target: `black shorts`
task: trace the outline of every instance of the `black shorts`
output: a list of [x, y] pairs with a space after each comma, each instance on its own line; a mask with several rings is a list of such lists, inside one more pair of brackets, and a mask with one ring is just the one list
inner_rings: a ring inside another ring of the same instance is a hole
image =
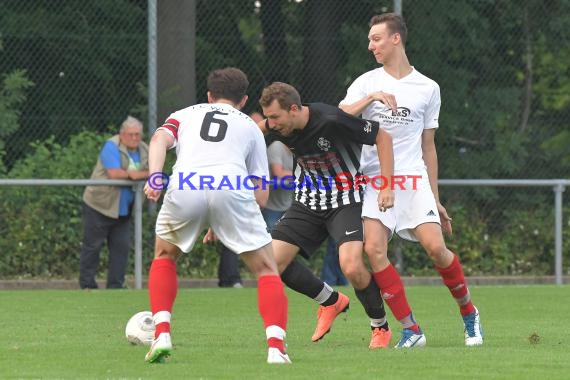
[[315, 211], [308, 208], [297, 202], [293, 202], [292, 206], [288, 209], [284, 215], [275, 226], [272, 232], [272, 238], [276, 240], [281, 240], [299, 247], [303, 256], [308, 259], [320, 246], [325, 239], [330, 235], [338, 245], [348, 241], [363, 241], [363, 227], [361, 217], [362, 205], [360, 203], [343, 206], [331, 210], [319, 211]]

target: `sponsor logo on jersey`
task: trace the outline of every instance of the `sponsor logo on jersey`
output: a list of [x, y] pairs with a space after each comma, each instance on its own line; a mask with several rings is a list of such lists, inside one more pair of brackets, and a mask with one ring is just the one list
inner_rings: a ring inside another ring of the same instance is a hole
[[407, 117], [411, 114], [411, 110], [409, 108], [405, 107], [397, 107], [396, 115], [393, 116], [396, 116]]
[[341, 163], [341, 157], [335, 152], [327, 152], [329, 153], [318, 155], [313, 155], [307, 158], [299, 157], [296, 162], [302, 167], [309, 169], [328, 169], [332, 167]]
[[396, 113], [392, 113], [391, 109], [387, 109], [379, 114], [380, 119], [395, 126], [400, 125], [408, 125], [414, 121], [411, 117], [411, 110], [406, 107], [397, 107]]

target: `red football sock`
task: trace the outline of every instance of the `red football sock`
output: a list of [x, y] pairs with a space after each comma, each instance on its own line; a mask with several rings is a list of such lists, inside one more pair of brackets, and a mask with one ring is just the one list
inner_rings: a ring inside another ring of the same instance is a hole
[[[165, 311], [171, 313], [177, 293], [177, 281], [176, 264], [174, 260], [168, 259], [154, 259], [151, 265], [149, 273], [148, 286], [151, 309], [154, 316], [157, 312]], [[170, 332], [170, 322], [164, 322], [156, 325], [155, 337], [164, 332]]]
[[453, 297], [459, 305], [461, 314], [466, 315], [474, 312], [475, 310], [470, 298], [470, 295], [461, 265], [457, 256], [455, 254], [451, 265], [446, 268], [440, 268], [436, 266], [436, 269], [440, 274], [444, 283], [450, 291]]
[[391, 263], [383, 271], [372, 273], [376, 283], [380, 289], [383, 298], [391, 310], [397, 320], [401, 321], [402, 320], [411, 314], [411, 309], [407, 300], [403, 283], [398, 273]]
[[267, 275], [259, 278], [258, 283], [258, 308], [263, 321], [267, 336], [268, 346], [278, 348], [281, 352], [285, 352], [284, 342], [288, 313], [288, 300], [285, 294], [283, 283], [278, 275]]

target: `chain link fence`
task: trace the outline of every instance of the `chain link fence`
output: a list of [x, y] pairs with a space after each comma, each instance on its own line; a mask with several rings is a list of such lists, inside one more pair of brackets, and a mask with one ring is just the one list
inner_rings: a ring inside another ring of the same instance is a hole
[[[395, 2], [378, 0], [233, 0], [157, 1], [157, 20], [148, 20], [149, 0], [101, 0], [93, 2], [34, 0], [0, 0], [0, 73], [3, 79], [0, 96], [0, 175], [18, 178], [15, 168], [35, 150], [29, 143], [51, 141], [65, 147], [71, 137], [85, 130], [100, 135], [111, 135], [128, 113], [154, 125], [148, 110], [148, 72], [156, 69], [158, 77], [158, 107], [158, 123], [171, 112], [190, 103], [206, 101], [205, 79], [210, 70], [231, 65], [242, 68], [249, 76], [251, 84], [246, 112], [258, 110], [257, 100], [263, 86], [277, 80], [296, 85], [305, 102], [320, 101], [336, 104], [343, 98], [347, 87], [361, 74], [377, 66], [367, 47], [368, 21], [372, 15], [392, 11]], [[475, 0], [438, 1], [401, 0], [402, 12], [408, 24], [407, 54], [416, 69], [440, 83], [442, 104], [437, 141], [441, 178], [567, 178], [570, 171], [570, 19], [569, 0]], [[552, 191], [546, 188], [441, 188], [441, 197], [459, 224], [450, 245], [473, 254], [464, 259], [476, 275], [494, 270], [492, 264], [480, 262], [506, 255], [505, 260], [526, 262], [511, 271], [501, 269], [501, 274], [552, 273], [553, 231]], [[397, 248], [415, 264], [406, 268], [409, 274], [424, 273], [429, 267], [415, 246], [407, 244]], [[148, 25], [156, 21], [158, 57], [148, 60]], [[564, 202], [564, 229], [566, 264], [570, 237], [568, 196]], [[66, 177], [65, 173], [47, 170], [29, 172], [41, 178]], [[88, 178], [91, 166], [76, 174], [77, 178]], [[151, 236], [144, 249], [152, 251]]]
[[146, 11], [144, 1], [117, 1], [107, 0], [91, 2], [27, 0], [23, 1], [2, 0], [0, 16], [0, 39], [4, 48], [0, 53], [0, 73], [4, 75], [20, 70], [25, 70], [25, 75], [33, 84], [26, 92], [26, 100], [19, 108], [21, 112], [20, 127], [11, 135], [2, 137], [7, 140], [5, 162], [9, 168], [27, 152], [31, 141], [44, 140], [51, 136], [63, 143], [69, 142], [69, 136], [84, 129], [105, 132], [110, 125], [118, 126], [130, 112], [144, 116], [137, 109], [145, 106], [146, 68]]

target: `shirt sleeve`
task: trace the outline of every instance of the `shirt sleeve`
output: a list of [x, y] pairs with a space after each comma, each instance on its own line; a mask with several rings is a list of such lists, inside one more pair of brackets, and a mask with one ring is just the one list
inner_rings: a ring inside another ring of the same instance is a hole
[[252, 142], [250, 145], [251, 148], [246, 158], [246, 165], [249, 175], [268, 178], [269, 176], [267, 153], [265, 142], [263, 134], [255, 124], [253, 124], [251, 136], [252, 136]]
[[170, 149], [174, 148], [178, 143], [178, 132], [180, 124], [179, 120], [176, 114], [177, 113], [174, 113], [169, 116], [166, 120], [157, 130], [162, 130], [166, 132], [171, 135], [174, 139], [174, 142]]
[[440, 89], [436, 83], [431, 97], [424, 116], [424, 129], [435, 129], [439, 127], [438, 119], [440, 111], [441, 104]]
[[121, 169], [121, 159], [120, 152], [118, 147], [115, 143], [111, 141], [107, 141], [101, 150], [99, 157], [103, 166], [106, 170], [113, 169]]
[[284, 148], [284, 147], [281, 142], [277, 141], [273, 141], [269, 146], [267, 150], [268, 161], [269, 165], [274, 164], [278, 164], [284, 166], [284, 161], [283, 163], [284, 156], [282, 152]]
[[360, 76], [350, 85], [348, 89], [344, 99], [340, 101], [340, 105], [348, 104], [352, 104], [364, 98], [367, 94], [365, 90], [364, 83], [364, 77]]
[[346, 138], [356, 142], [368, 145], [374, 145], [379, 129], [379, 124], [377, 121], [362, 119], [349, 114], [339, 109], [334, 114], [330, 115], [333, 122], [341, 125], [336, 125], [332, 128], [336, 128]]

